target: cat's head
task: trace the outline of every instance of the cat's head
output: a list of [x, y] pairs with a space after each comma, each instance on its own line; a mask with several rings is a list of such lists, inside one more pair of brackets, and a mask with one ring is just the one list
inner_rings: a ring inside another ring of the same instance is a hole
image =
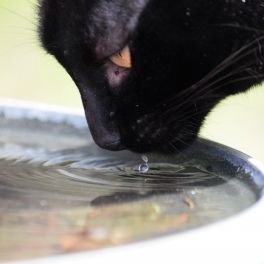
[[260, 15], [255, 12], [256, 6], [240, 0], [229, 1], [219, 0], [161, 0], [42, 0], [40, 4], [40, 35], [43, 45], [49, 53], [53, 54], [73, 78], [80, 92], [91, 132], [97, 144], [105, 149], [116, 150], [126, 148], [137, 152], [166, 151], [170, 148], [180, 149], [186, 146], [195, 139], [205, 117], [218, 102], [226, 96], [246, 89], [253, 84], [262, 80], [263, 67], [262, 50], [263, 39], [261, 33], [257, 28]]

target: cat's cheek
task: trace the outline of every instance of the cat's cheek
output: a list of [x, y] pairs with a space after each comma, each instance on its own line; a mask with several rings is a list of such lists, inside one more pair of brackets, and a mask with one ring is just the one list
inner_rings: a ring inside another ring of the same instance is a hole
[[106, 68], [106, 78], [108, 82], [110, 88], [114, 88], [112, 89], [119, 87], [125, 80], [127, 78], [130, 71], [129, 69], [124, 68], [114, 65], [108, 65]]

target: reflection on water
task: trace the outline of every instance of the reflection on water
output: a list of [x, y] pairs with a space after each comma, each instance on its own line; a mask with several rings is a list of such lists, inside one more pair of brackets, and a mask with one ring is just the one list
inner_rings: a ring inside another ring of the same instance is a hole
[[100, 150], [88, 140], [86, 134], [64, 124], [53, 125], [34, 120], [21, 122], [5, 120], [1, 122], [0, 155], [0, 260], [15, 259], [49, 255], [80, 250], [89, 250], [136, 241], [175, 232], [180, 232], [225, 218], [248, 207], [258, 199], [254, 188], [245, 179], [247, 175], [222, 161], [214, 163], [196, 153], [196, 157], [189, 156], [175, 157], [162, 157], [151, 155], [142, 157], [128, 152], [114, 153]]
[[[119, 160], [104, 157], [89, 155], [89, 148], [76, 150], [75, 154], [70, 150], [61, 152], [49, 153], [42, 149], [23, 148], [15, 145], [2, 146], [0, 165], [0, 199], [1, 220], [0, 257], [4, 259], [45, 255], [78, 250], [91, 249], [120, 244], [151, 237], [172, 232], [180, 231], [209, 223], [231, 215], [251, 205], [256, 199], [256, 195], [242, 182], [236, 178], [218, 175], [198, 167], [165, 163], [148, 163], [149, 168], [147, 172], [142, 173], [137, 169], [141, 160], [123, 163]], [[14, 248], [20, 248], [17, 255], [11, 254]], [[19, 158], [15, 160], [12, 153], [17, 153]], [[33, 242], [35, 247], [29, 247]], [[27, 159], [22, 158], [24, 154]]]

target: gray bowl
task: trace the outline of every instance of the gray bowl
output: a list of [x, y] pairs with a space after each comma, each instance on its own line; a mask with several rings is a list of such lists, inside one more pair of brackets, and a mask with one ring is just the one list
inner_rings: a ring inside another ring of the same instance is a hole
[[99, 263], [107, 261], [123, 262], [150, 261], [155, 263], [164, 260], [165, 255], [168, 262], [178, 260], [182, 263], [202, 262], [210, 263], [260, 263], [264, 260], [262, 246], [264, 211], [263, 193], [264, 183], [264, 166], [254, 159], [242, 153], [211, 141], [199, 139], [185, 152], [169, 156], [149, 154], [142, 160], [141, 156], [127, 151], [117, 152], [110, 152], [99, 149], [92, 141], [84, 116], [67, 110], [18, 102], [0, 101], [0, 164], [1, 168], [0, 179], [0, 261], [24, 261], [23, 263], [88, 263]]

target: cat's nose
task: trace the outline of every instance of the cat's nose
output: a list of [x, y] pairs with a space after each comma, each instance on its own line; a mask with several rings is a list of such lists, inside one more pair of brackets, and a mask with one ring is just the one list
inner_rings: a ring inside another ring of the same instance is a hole
[[[90, 95], [83, 100], [86, 117], [90, 130], [92, 136], [96, 144], [100, 147], [104, 149], [113, 151], [117, 151], [125, 149], [121, 142], [121, 137], [118, 126], [115, 120], [112, 119], [111, 108], [106, 102], [102, 103], [103, 100], [98, 96], [98, 97]], [[85, 93], [88, 94], [88, 91]], [[84, 99], [84, 95], [83, 98]]]
[[121, 142], [121, 136], [118, 129], [112, 121], [106, 120], [105, 121], [101, 118], [95, 122], [91, 122], [94, 120], [88, 117], [87, 119], [90, 130], [90, 131], [95, 142], [98, 146], [104, 149], [113, 151], [117, 151], [125, 149]]
[[96, 122], [96, 123], [89, 122], [89, 118], [88, 121], [88, 125], [89, 125], [92, 136], [96, 144], [100, 147], [107, 150], [115, 151], [119, 151], [125, 149], [121, 142], [121, 137], [119, 132], [116, 128], [112, 126], [111, 129], [100, 122]]
[[107, 150], [116, 151], [124, 150], [126, 148], [122, 145], [121, 141], [120, 136], [119, 134], [112, 134], [110, 135], [106, 135], [102, 137], [96, 138], [94, 137], [96, 144], [100, 147]]
[[125, 149], [121, 142], [121, 136], [117, 122], [114, 117], [115, 107], [112, 103], [112, 98], [108, 94], [107, 90], [100, 88], [100, 89], [89, 83], [85, 76], [78, 75], [76, 82], [80, 92], [83, 104], [88, 125], [90, 129], [91, 134], [96, 144], [100, 147], [107, 150], [117, 151]]

